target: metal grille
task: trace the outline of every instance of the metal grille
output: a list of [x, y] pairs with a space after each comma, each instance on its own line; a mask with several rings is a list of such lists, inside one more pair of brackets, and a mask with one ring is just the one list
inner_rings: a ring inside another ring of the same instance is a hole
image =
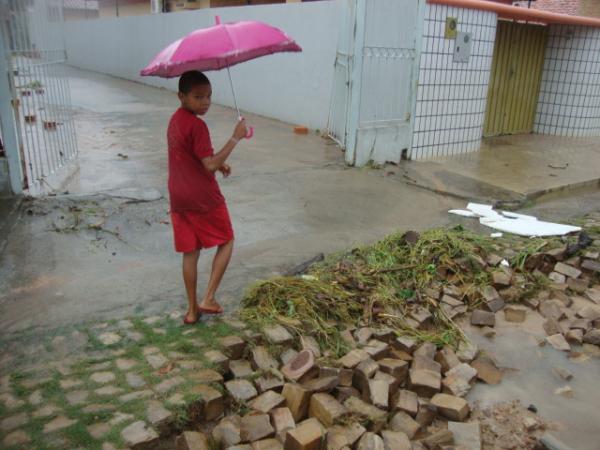
[[21, 156], [25, 163], [24, 186], [30, 189], [40, 186], [78, 154], [68, 78], [65, 71], [66, 54], [61, 29], [63, 19], [62, 0], [0, 0], [1, 30], [9, 66], [16, 129], [21, 149]]

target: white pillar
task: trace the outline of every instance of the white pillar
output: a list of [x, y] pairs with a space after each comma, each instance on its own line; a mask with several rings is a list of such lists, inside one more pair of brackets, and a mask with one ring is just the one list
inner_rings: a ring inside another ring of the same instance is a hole
[[23, 174], [19, 149], [19, 141], [17, 137], [12, 106], [12, 100], [10, 81], [12, 67], [10, 67], [5, 49], [4, 37], [4, 33], [0, 33], [0, 118], [2, 129], [2, 134], [3, 142], [8, 161], [11, 191], [15, 194], [21, 194], [23, 190]]

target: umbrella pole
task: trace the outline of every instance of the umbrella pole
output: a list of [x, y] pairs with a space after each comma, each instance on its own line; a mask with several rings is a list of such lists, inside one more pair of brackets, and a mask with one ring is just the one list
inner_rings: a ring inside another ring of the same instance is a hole
[[232, 92], [234, 101], [235, 108], [237, 112], [238, 116], [238, 120], [241, 120], [242, 117], [237, 103], [236, 95], [229, 67], [227, 67], [227, 71]]

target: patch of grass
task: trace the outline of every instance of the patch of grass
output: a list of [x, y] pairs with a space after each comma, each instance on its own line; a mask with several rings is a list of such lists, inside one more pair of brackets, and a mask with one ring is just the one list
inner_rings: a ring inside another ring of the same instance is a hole
[[101, 448], [101, 444], [93, 439], [86, 429], [86, 425], [79, 420], [76, 423], [65, 429], [61, 431], [70, 441], [74, 443], [79, 447], [83, 446], [83, 448], [93, 450]]

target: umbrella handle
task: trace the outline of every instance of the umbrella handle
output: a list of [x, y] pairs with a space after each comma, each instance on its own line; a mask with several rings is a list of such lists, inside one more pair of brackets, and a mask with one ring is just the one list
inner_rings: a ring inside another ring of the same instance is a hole
[[[250, 126], [251, 127], [248, 127], [246, 136], [243, 138], [247, 139], [251, 139], [253, 137], [254, 133], [254, 127]], [[238, 118], [239, 121], [244, 120], [244, 117], [240, 115]]]

